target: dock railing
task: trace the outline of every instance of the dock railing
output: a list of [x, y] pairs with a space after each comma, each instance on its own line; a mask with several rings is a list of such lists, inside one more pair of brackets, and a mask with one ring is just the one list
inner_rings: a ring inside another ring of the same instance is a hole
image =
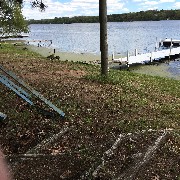
[[[171, 48], [173, 47], [169, 48], [171, 49], [167, 49], [156, 51], [154, 51], [149, 53], [139, 54], [135, 53], [135, 55], [133, 56], [129, 56], [129, 52], [128, 52], [126, 57], [120, 58], [115, 58], [115, 56], [113, 53], [112, 57], [112, 61], [113, 63], [117, 63], [124, 64], [122, 63], [134, 64], [139, 63], [143, 64], [147, 62], [151, 62], [155, 60], [157, 61], [167, 57], [167, 58], [171, 58], [172, 57], [180, 54], [180, 47]], [[136, 50], [135, 50], [136, 52], [138, 51]]]

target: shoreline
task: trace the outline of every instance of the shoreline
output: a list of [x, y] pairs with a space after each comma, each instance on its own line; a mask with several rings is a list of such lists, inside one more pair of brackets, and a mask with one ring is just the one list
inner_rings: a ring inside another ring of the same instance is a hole
[[[99, 64], [100, 64], [100, 59], [101, 59], [100, 55], [97, 55], [89, 53], [83, 53], [65, 52], [61, 52], [57, 50], [56, 49], [54, 54], [54, 49], [49, 47], [38, 47], [34, 45], [27, 45], [28, 50], [35, 52], [45, 57], [49, 56], [53, 54], [56, 56], [59, 56], [61, 61], [67, 61], [78, 62], [82, 62], [96, 65]], [[175, 79], [176, 80], [180, 80], [180, 75], [176, 74], [176, 75], [169, 71], [170, 65], [168, 68], [168, 65], [164, 63], [160, 63], [159, 65], [136, 65], [131, 67], [130, 70], [135, 73], [144, 74], [153, 76], [157, 76]], [[111, 69], [114, 66], [115, 68], [113, 69], [119, 69], [117, 64], [114, 64], [114, 65], [110, 65]], [[112, 58], [111, 54], [108, 58], [108, 59], [111, 63]]]
[[[38, 47], [34, 45], [27, 45], [26, 47], [30, 50], [39, 54], [43, 56], [44, 57], [50, 56], [50, 55], [54, 54], [55, 56], [59, 56], [61, 61], [67, 61], [67, 60], [69, 61], [78, 62], [91, 63], [98, 64], [98, 61], [99, 63], [101, 58], [100, 55], [98, 55], [90, 53], [82, 53], [66, 52], [61, 52], [55, 49], [55, 54], [54, 52], [54, 48], [42, 47]], [[110, 61], [112, 60], [112, 56], [109, 56], [108, 59]]]

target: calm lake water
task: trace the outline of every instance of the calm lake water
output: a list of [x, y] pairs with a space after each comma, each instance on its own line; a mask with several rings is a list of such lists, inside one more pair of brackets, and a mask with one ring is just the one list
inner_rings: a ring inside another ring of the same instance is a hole
[[[142, 22], [130, 22], [108, 23], [108, 43], [109, 53], [114, 52], [123, 54], [128, 51], [133, 54], [136, 48], [141, 53], [154, 50], [156, 43], [156, 37], [158, 41], [167, 38], [180, 39], [180, 21], [144, 21]], [[100, 41], [99, 39], [100, 35], [99, 27], [99, 23], [79, 23], [77, 24], [34, 24], [30, 25], [30, 34], [29, 39], [38, 40], [52, 40], [52, 44], [51, 47], [56, 48], [61, 51], [70, 52], [87, 53], [85, 52], [96, 53], [100, 53]], [[48, 43], [44, 43], [44, 45], [48, 46]]]
[[[108, 44], [109, 54], [113, 54], [111, 53], [126, 55], [128, 50], [133, 55], [136, 48], [139, 53], [144, 53], [155, 50], [156, 42], [166, 38], [180, 39], [180, 20], [173, 21], [169, 20], [170, 21], [160, 21], [124, 22], [120, 22], [108, 23]], [[100, 30], [99, 23], [76, 23], [74, 24], [34, 24], [30, 25], [30, 32], [28, 40], [42, 40], [41, 45], [47, 47], [54, 48], [60, 51], [67, 52], [85, 53], [89, 53], [100, 54]], [[179, 61], [170, 63], [169, 72], [177, 75], [175, 76], [180, 76], [180, 70]], [[52, 44], [48, 41], [44, 42], [43, 40], [52, 40]], [[38, 42], [29, 42], [37, 45]]]

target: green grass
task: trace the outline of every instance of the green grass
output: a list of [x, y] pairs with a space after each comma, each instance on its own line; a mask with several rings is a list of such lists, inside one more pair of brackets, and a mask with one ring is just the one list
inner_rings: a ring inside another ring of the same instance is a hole
[[10, 54], [12, 54], [16, 57], [22, 57], [20, 56], [27, 57], [43, 57], [41, 56], [37, 53], [29, 51], [23, 48], [27, 47], [22, 43], [19, 43], [18, 46], [14, 46], [13, 43], [11, 43], [1, 42], [1, 47], [0, 51], [2, 54], [6, 54], [6, 55], [10, 56]]
[[[50, 61], [34, 53], [21, 49], [24, 47], [14, 47], [13, 45], [3, 44], [3, 48], [0, 51], [0, 64], [13, 71], [38, 91], [45, 97], [51, 101], [65, 113], [65, 119], [57, 117], [49, 119], [38, 112], [36, 109], [29, 106], [15, 94], [0, 83], [0, 111], [8, 115], [4, 125], [2, 124], [0, 140], [3, 141], [3, 145], [7, 148], [7, 153], [13, 153], [14, 142], [18, 142], [19, 148], [17, 153], [23, 153], [48, 137], [60, 132], [63, 125], [73, 125], [73, 129], [59, 139], [60, 145], [65, 148], [64, 152], [61, 156], [68, 154], [71, 162], [72, 158], [80, 157], [81, 163], [80, 171], [83, 165], [87, 172], [97, 168], [102, 162], [103, 153], [112, 147], [112, 146], [121, 133], [126, 133], [140, 132], [151, 129], [155, 130], [147, 136], [143, 133], [141, 138], [148, 138], [146, 143], [153, 144], [154, 140], [153, 136], [155, 131], [171, 128], [172, 132], [170, 137], [159, 152], [157, 162], [153, 163], [152, 172], [156, 172], [163, 177], [165, 173], [164, 166], [161, 160], [168, 160], [164, 162], [171, 162], [171, 154], [178, 162], [179, 150], [180, 123], [179, 119], [180, 109], [180, 81], [166, 78], [149, 76], [126, 71], [110, 70], [108, 77], [104, 77], [100, 75], [100, 67], [76, 62], [62, 61], [56, 60]], [[125, 147], [127, 155], [134, 155], [133, 149], [137, 149], [127, 140], [127, 144], [120, 146], [120, 150]], [[172, 170], [176, 177], [178, 167], [177, 162], [173, 160], [175, 166]], [[83, 71], [84, 76], [77, 76], [76, 71]], [[146, 152], [142, 144], [140, 144], [140, 152]], [[162, 168], [157, 168], [162, 163]], [[119, 165], [119, 161], [117, 161], [117, 168]], [[56, 147], [56, 144], [51, 145]]]
[[[109, 97], [108, 104], [116, 109], [120, 108], [125, 114], [131, 113], [138, 114], [140, 110], [145, 112], [136, 117], [135, 116], [130, 120], [123, 120], [117, 121], [117, 125], [122, 128], [126, 132], [130, 132], [145, 129], [154, 129], [179, 128], [180, 100], [180, 82], [176, 80], [165, 78], [138, 74], [131, 72], [121, 71], [117, 71], [113, 70], [109, 72], [108, 77], [104, 77], [100, 75], [96, 75], [92, 74], [86, 77], [88, 80], [103, 84], [109, 84], [113, 86], [116, 86], [122, 89], [122, 92], [119, 94], [114, 94], [114, 98]], [[154, 117], [149, 117], [150, 113], [154, 113]], [[120, 105], [124, 100], [127, 105]]]
[[[72, 80], [72, 85], [66, 87], [66, 82], [64, 87], [56, 86], [61, 82], [54, 82], [50, 81], [45, 84], [39, 84], [41, 90], [46, 93], [47, 98], [48, 97], [59, 106], [68, 114], [69, 119], [75, 119], [80, 116], [86, 124], [91, 125], [96, 118], [100, 119], [104, 116], [115, 116], [115, 124], [125, 132], [134, 131], [141, 129], [155, 128], [153, 129], [174, 128], [178, 128], [179, 124], [179, 110], [180, 104], [179, 100], [180, 96], [180, 82], [176, 80], [165, 78], [139, 74], [126, 71], [110, 70], [108, 77], [101, 76], [99, 66], [84, 64], [81, 62], [69, 62], [56, 60], [52, 62], [43, 58], [37, 54], [22, 49], [22, 47], [15, 47], [9, 44], [2, 44], [1, 54], [5, 54], [15, 61], [18, 61], [18, 57], [22, 57], [26, 56], [28, 59], [20, 60], [25, 63], [29, 62], [28, 58], [36, 59], [42, 63], [46, 64], [48, 71], [52, 72], [58, 70], [59, 66], [64, 65], [68, 70], [81, 71], [87, 72], [85, 76], [81, 78]], [[95, 104], [84, 102], [81, 92], [81, 85], [86, 84], [87, 88], [92, 85], [96, 85], [100, 88], [102, 92], [98, 94], [95, 92], [91, 92], [96, 96], [96, 100]], [[66, 97], [67, 100], [58, 101], [61, 98], [58, 94], [64, 95], [65, 92], [69, 92], [69, 98]], [[35, 66], [30, 72], [37, 73], [42, 70]], [[29, 115], [28, 113], [23, 113], [21, 119], [27, 119]], [[110, 86], [110, 91], [104, 90], [103, 87]], [[84, 111], [90, 107], [91, 111], [90, 114]], [[101, 105], [103, 105], [104, 114], [103, 114]], [[99, 103], [98, 98], [103, 98]], [[58, 95], [53, 97], [53, 93]], [[114, 119], [110, 117], [110, 122]], [[63, 80], [61, 81], [66, 81], [65, 76]], [[76, 92], [77, 87], [80, 89]], [[58, 64], [58, 68], [54, 65]]]
[[127, 89], [132, 89], [135, 83], [137, 84], [137, 87], [133, 90], [139, 92], [143, 92], [147, 94], [147, 90], [152, 91], [160, 91], [163, 93], [170, 93], [171, 95], [180, 96], [179, 94], [180, 86], [180, 81], [166, 78], [154, 76], [145, 75], [141, 74], [133, 73], [134, 72], [121, 71], [111, 70], [109, 73], [108, 77], [102, 76], [96, 73], [95, 76], [93, 73], [85, 78], [87, 78], [87, 79], [105, 84], [120, 85], [124, 88]]

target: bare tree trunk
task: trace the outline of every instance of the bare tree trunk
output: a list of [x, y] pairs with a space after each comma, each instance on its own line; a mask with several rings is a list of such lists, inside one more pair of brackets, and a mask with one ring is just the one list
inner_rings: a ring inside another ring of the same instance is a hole
[[107, 34], [107, 0], [99, 0], [99, 13], [100, 29], [100, 43], [101, 59], [101, 75], [103, 75], [107, 76], [108, 74], [108, 51]]

